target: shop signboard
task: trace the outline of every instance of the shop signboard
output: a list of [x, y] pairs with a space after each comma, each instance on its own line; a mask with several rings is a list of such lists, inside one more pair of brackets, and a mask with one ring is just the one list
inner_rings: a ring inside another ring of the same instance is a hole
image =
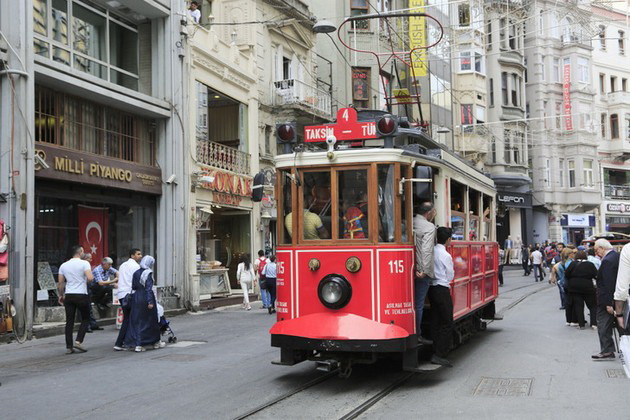
[[610, 203], [606, 205], [606, 210], [607, 212], [620, 213], [630, 213], [630, 203]]
[[[201, 178], [211, 178], [213, 182], [201, 182], [200, 187], [212, 191], [213, 199], [212, 201], [218, 204], [223, 204], [233, 206], [242, 206], [247, 203], [246, 207], [252, 207], [251, 201], [253, 181], [252, 177], [201, 165]], [[243, 202], [247, 200], [250, 202]]]
[[509, 192], [497, 192], [497, 202], [502, 203], [505, 207], [514, 208], [532, 208], [532, 198], [530, 194], [524, 194]]
[[96, 185], [106, 187], [137, 191], [152, 194], [162, 194], [162, 175], [160, 169], [131, 162], [60, 147], [38, 143], [34, 152], [38, 157], [35, 165], [36, 177], [50, 179]]
[[561, 226], [580, 227], [584, 227], [595, 226], [595, 216], [591, 214], [563, 214], [561, 220]]

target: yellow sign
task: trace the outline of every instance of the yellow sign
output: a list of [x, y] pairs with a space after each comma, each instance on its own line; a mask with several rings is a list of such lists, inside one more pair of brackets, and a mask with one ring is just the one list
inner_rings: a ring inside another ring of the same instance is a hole
[[413, 102], [408, 89], [406, 88], [401, 88], [399, 89], [393, 89], [393, 94], [394, 96], [397, 100], [397, 104], [408, 104], [413, 103]]
[[[413, 75], [416, 77], [422, 77], [427, 76], [427, 50], [421, 47], [427, 46], [426, 37], [426, 20], [424, 17], [414, 16], [409, 17], [409, 30], [410, 50], [417, 48], [412, 54], [411, 57]], [[409, 0], [410, 13], [424, 13], [425, 0]]]

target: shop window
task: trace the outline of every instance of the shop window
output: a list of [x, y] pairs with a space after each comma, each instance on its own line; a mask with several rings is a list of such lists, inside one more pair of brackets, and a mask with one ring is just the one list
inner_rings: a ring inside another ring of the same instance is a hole
[[465, 210], [466, 188], [463, 184], [456, 182], [458, 181], [451, 180], [451, 216], [452, 238], [455, 240], [465, 240], [465, 231], [466, 217]]
[[38, 86], [35, 93], [35, 138], [36, 142], [42, 142], [107, 156], [147, 165], [154, 166], [156, 162], [155, 121], [138, 117], [76, 97], [57, 92]]
[[593, 188], [594, 184], [593, 175], [593, 161], [591, 160], [584, 160], [583, 163], [583, 168], [584, 186], [587, 188]]
[[619, 137], [619, 121], [618, 114], [611, 114], [610, 117], [610, 124], [611, 138], [614, 139], [618, 139]]
[[368, 216], [368, 176], [366, 168], [359, 170], [346, 170], [337, 172], [338, 192], [338, 213], [339, 239], [368, 239], [369, 235]]
[[[99, 78], [138, 91], [140, 79], [139, 62], [143, 57], [150, 60], [150, 48], [145, 48], [143, 52], [139, 50], [139, 27], [133, 23], [118, 16], [92, 3], [64, 0], [35, 0], [33, 4], [34, 46], [35, 53]], [[150, 28], [147, 24], [143, 31], [150, 32]]]
[[331, 176], [329, 171], [303, 172], [302, 199], [302, 204], [303, 212], [301, 215], [301, 239], [307, 240], [330, 239], [332, 217], [331, 184]]
[[369, 108], [369, 102], [371, 73], [369, 68], [356, 68], [352, 68], [352, 79], [353, 101], [355, 108], [361, 109], [365, 109]]
[[[360, 16], [368, 14], [369, 0], [350, 0], [351, 6], [351, 16], [353, 17]], [[365, 19], [360, 19], [362, 20], [357, 20], [352, 23], [352, 29], [363, 30], [369, 30], [369, 20]]]
[[394, 182], [394, 176], [395, 166], [390, 164], [378, 165], [377, 173], [378, 183], [377, 199], [379, 224], [379, 242], [395, 242], [395, 228], [397, 221], [395, 210], [394, 201], [396, 192]]
[[575, 188], [576, 186], [575, 162], [574, 160], [569, 160], [568, 163], [569, 186], [569, 188]]

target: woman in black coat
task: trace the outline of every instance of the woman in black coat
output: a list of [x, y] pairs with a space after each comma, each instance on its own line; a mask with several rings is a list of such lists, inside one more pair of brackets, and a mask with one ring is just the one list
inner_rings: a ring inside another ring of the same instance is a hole
[[565, 275], [565, 286], [566, 290], [573, 302], [574, 318], [578, 322], [580, 330], [585, 328], [584, 306], [585, 302], [590, 312], [590, 323], [591, 327], [596, 326], [596, 290], [593, 281], [597, 276], [597, 270], [594, 264], [587, 260], [586, 252], [582, 251], [578, 251], [573, 262], [566, 268]]

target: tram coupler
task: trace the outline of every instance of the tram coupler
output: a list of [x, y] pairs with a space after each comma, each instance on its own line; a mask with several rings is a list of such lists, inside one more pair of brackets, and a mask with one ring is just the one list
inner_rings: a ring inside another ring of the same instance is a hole
[[331, 372], [338, 369], [339, 365], [338, 361], [330, 359], [326, 360], [317, 360], [316, 363], [316, 369], [320, 371], [327, 372]]
[[307, 360], [308, 356], [307, 352], [305, 351], [281, 348], [281, 356], [280, 360], [270, 362], [275, 365], [292, 366], [301, 362]]

